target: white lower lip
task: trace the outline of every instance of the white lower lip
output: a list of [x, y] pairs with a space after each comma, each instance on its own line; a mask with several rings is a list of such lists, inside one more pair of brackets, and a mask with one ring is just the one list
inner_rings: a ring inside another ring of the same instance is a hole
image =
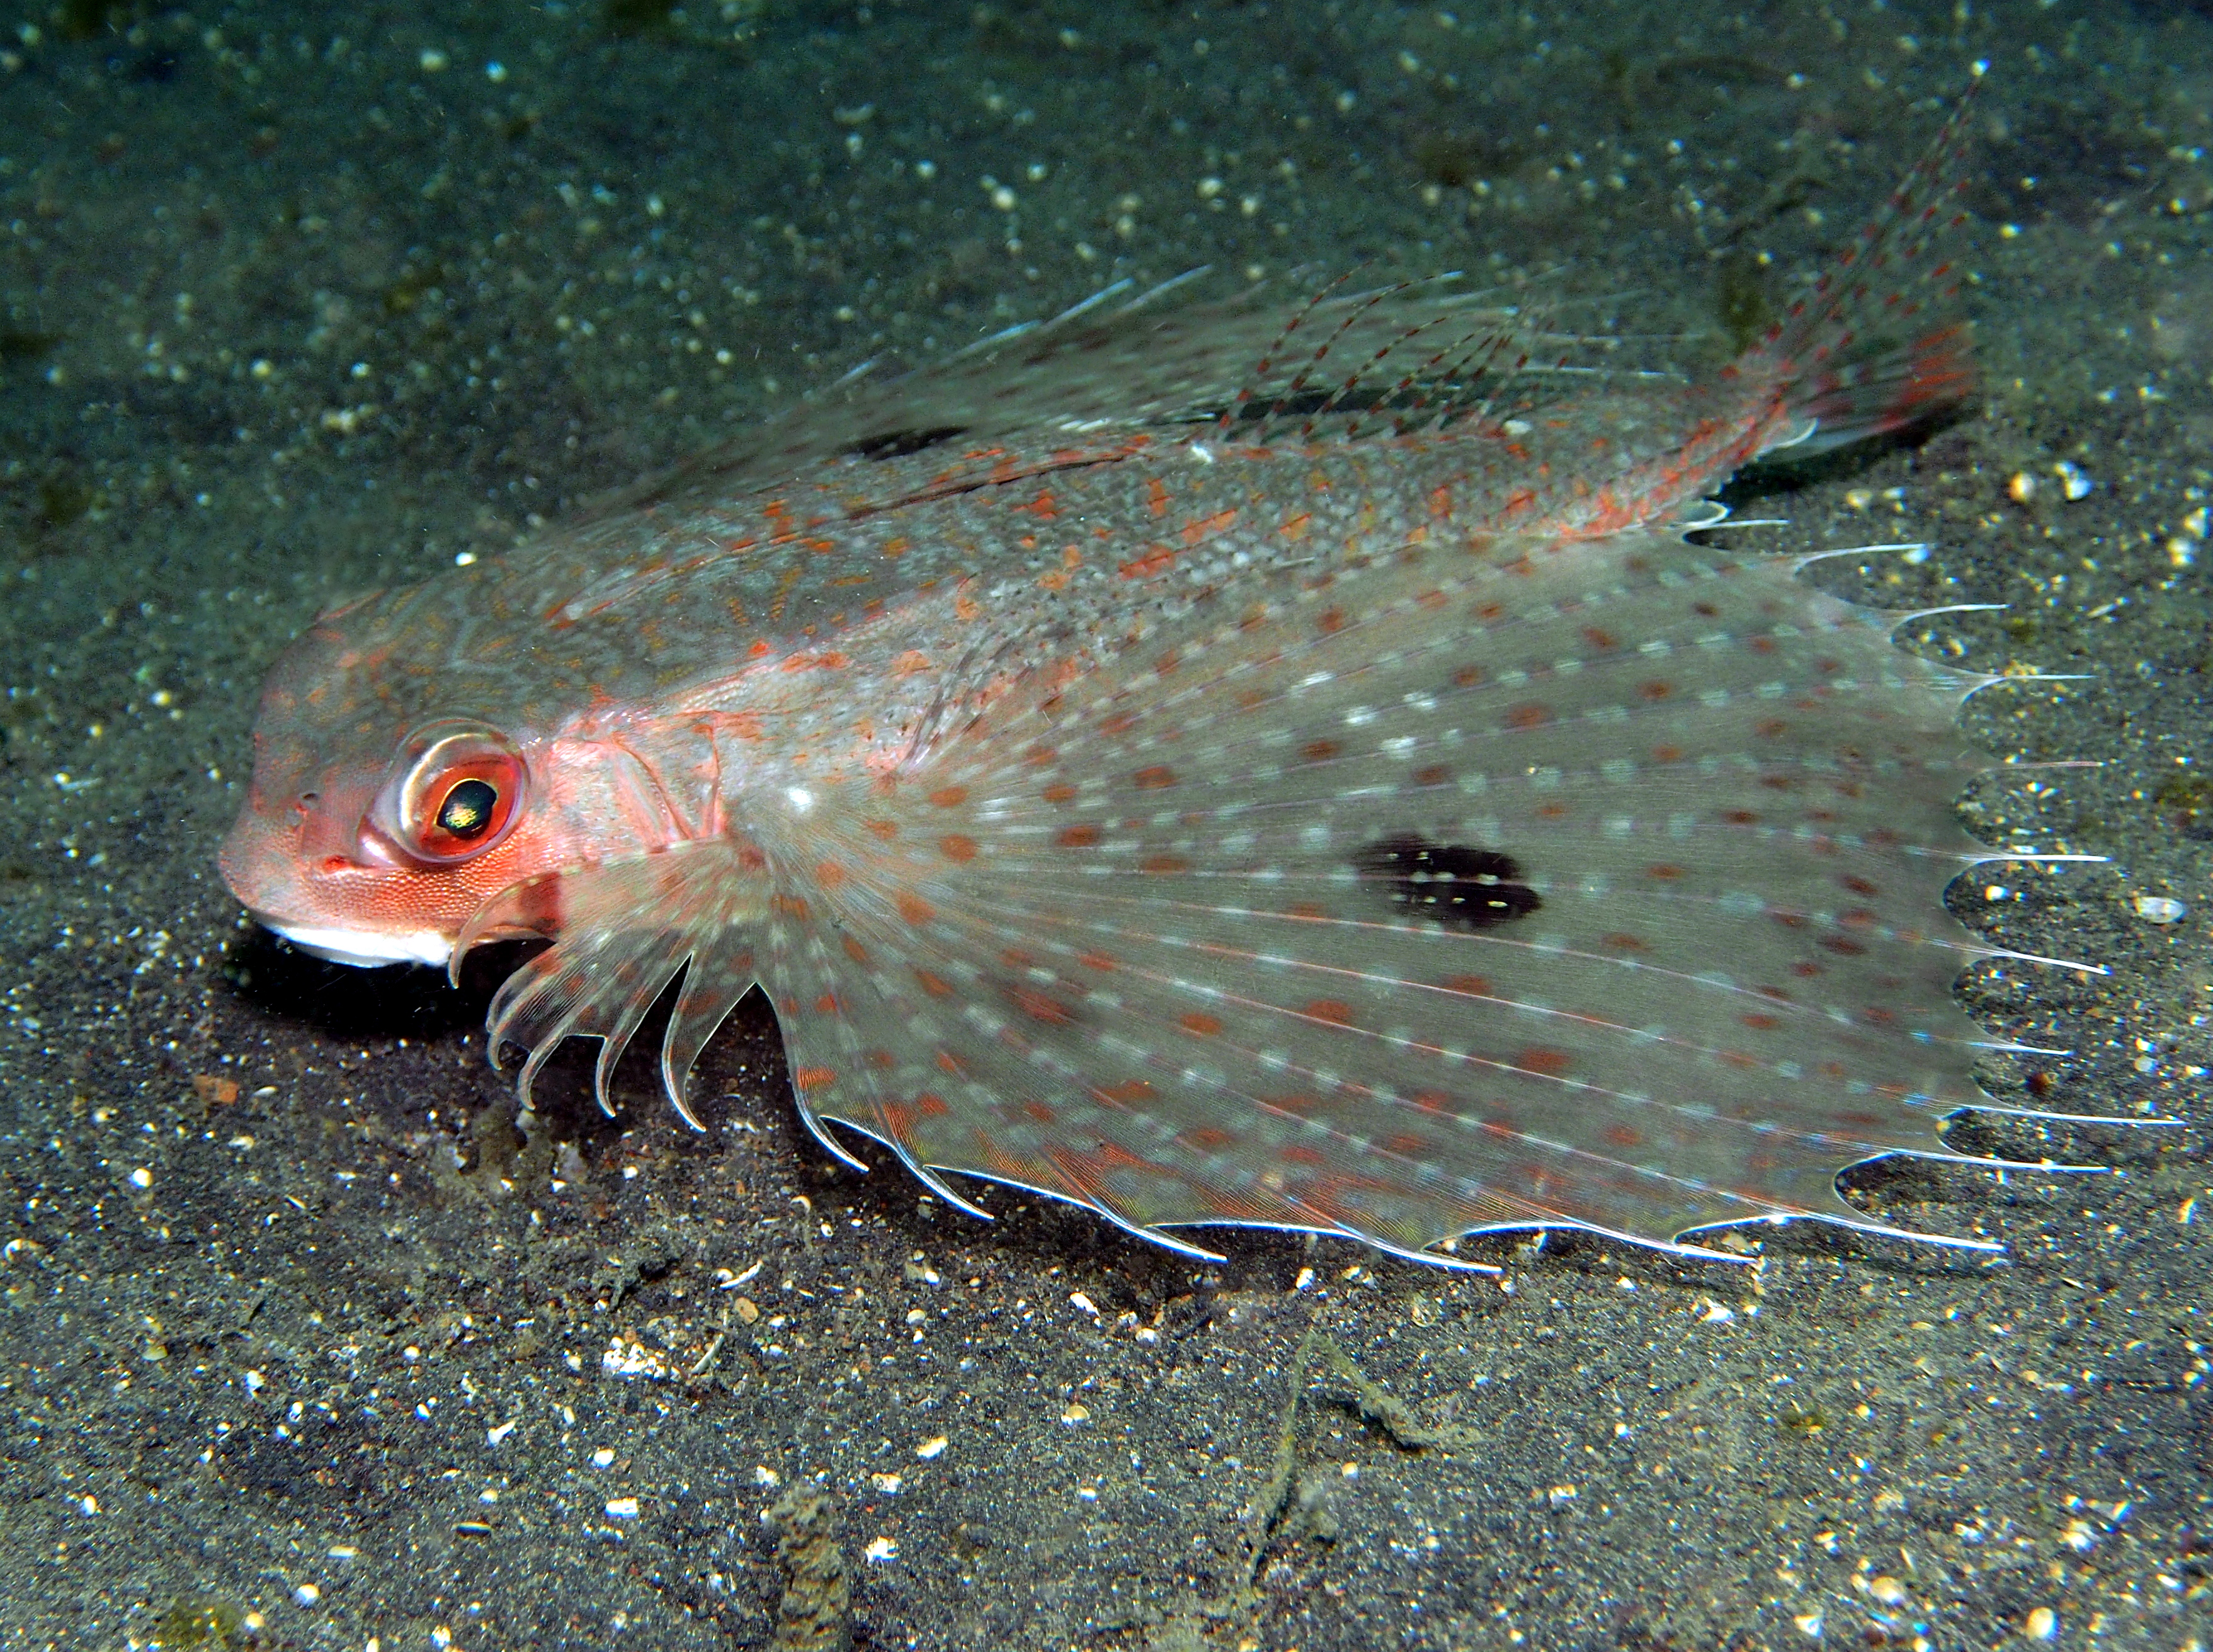
[[328, 961], [365, 969], [408, 962], [442, 968], [448, 964], [453, 943], [432, 931], [391, 936], [285, 925], [261, 917], [259, 922], [299, 949]]

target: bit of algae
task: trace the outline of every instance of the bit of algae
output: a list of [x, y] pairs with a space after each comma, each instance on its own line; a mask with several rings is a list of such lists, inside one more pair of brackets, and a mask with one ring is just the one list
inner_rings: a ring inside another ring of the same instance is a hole
[[1755, 253], [1741, 247], [1729, 252], [1722, 260], [1716, 276], [1715, 302], [1716, 316], [1728, 334], [1732, 351], [1740, 354], [1764, 338], [1777, 316], [1771, 293], [1767, 266]]
[[1687, 100], [1709, 100], [1726, 94], [1731, 88], [1785, 84], [1785, 72], [1776, 64], [1741, 54], [1723, 52], [1671, 53], [1643, 58], [1618, 48], [1603, 53], [1600, 80], [1619, 125], [1625, 131], [1634, 130], [1656, 113], [1683, 109]]
[[464, 1137], [430, 1155], [428, 1168], [435, 1186], [451, 1200], [475, 1199], [493, 1204], [509, 1196], [516, 1187], [541, 1186], [554, 1174], [557, 1149], [552, 1133], [536, 1114], [517, 1115], [510, 1103], [492, 1105], [475, 1113]]
[[57, 471], [39, 480], [36, 489], [36, 515], [40, 525], [49, 529], [64, 528], [83, 519], [99, 502], [98, 490], [74, 472]]
[[725, 0], [717, 7], [699, 4], [688, 9], [673, 0], [602, 0], [599, 14], [600, 31], [613, 40], [648, 39], [683, 46], [722, 48], [744, 43], [769, 11], [768, 0]]
[[1777, 1427], [1807, 1438], [1818, 1434], [1831, 1426], [1832, 1417], [1819, 1406], [1806, 1407], [1792, 1402], [1777, 1421]]
[[29, 328], [0, 327], [0, 369], [21, 363], [31, 363], [43, 358], [61, 341], [59, 334]]
[[204, 1595], [180, 1598], [162, 1613], [155, 1628], [151, 1643], [168, 1651], [221, 1652], [239, 1643], [237, 1638], [244, 1621], [244, 1611], [237, 1603], [221, 1596]]
[[2153, 793], [2153, 799], [2179, 832], [2192, 838], [2213, 834], [2213, 777], [2193, 773], [2177, 773], [2164, 778]]
[[1465, 188], [1515, 168], [1524, 159], [1522, 150], [1510, 140], [1497, 139], [1459, 130], [1439, 130], [1424, 132], [1412, 144], [1411, 157], [1424, 180], [1445, 187]]
[[424, 265], [407, 265], [381, 292], [380, 302], [387, 314], [396, 317], [411, 314], [421, 305], [426, 296], [448, 285], [448, 275], [443, 265], [436, 262]]
[[126, 13], [131, 9], [114, 0], [66, 0], [59, 9], [58, 31], [64, 39], [73, 41], [88, 40], [106, 33], [118, 13]]
[[785, 1491], [767, 1510], [768, 1522], [777, 1530], [777, 1562], [786, 1576], [771, 1645], [780, 1652], [841, 1652], [852, 1644], [851, 1582], [844, 1553], [837, 1539], [830, 1497], [813, 1485], [797, 1485]]
[[601, 11], [601, 25], [606, 33], [617, 38], [634, 38], [664, 32], [674, 27], [674, 0], [605, 0]]

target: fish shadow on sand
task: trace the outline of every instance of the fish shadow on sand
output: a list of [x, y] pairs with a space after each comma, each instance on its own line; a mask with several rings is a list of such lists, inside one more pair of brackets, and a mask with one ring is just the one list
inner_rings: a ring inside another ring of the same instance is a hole
[[503, 975], [518, 966], [525, 951], [540, 949], [525, 943], [485, 948], [470, 957], [457, 992], [438, 971], [412, 966], [366, 970], [325, 960], [299, 949], [259, 925], [230, 945], [223, 962], [223, 977], [239, 1002], [261, 1015], [299, 1023], [336, 1039], [435, 1038], [482, 1026], [486, 1007]]
[[[481, 1033], [489, 1003], [502, 980], [545, 945], [529, 941], [491, 944], [470, 954], [456, 990], [441, 971], [407, 965], [367, 970], [318, 959], [259, 926], [230, 945], [222, 971], [235, 1009], [268, 1031], [291, 1029], [311, 1033], [318, 1043], [407, 1041], [413, 1049], [436, 1052], [441, 1070], [448, 1073], [456, 1036]], [[657, 1094], [648, 1064], [641, 1061], [616, 1091], [621, 1104], [611, 1117], [593, 1100], [591, 1045], [581, 1041], [548, 1062], [534, 1119], [524, 1134], [572, 1144], [588, 1162], [635, 1124]], [[489, 1109], [520, 1126], [509, 1078], [479, 1064], [481, 1092], [469, 1104], [474, 1112]], [[387, 1088], [405, 1095], [421, 1072], [403, 1060], [387, 1063]], [[704, 1097], [699, 1112], [711, 1137], [732, 1106], [725, 1099]], [[656, 1039], [668, 1011], [664, 1003], [649, 1017], [648, 1028]], [[762, 1003], [758, 1016], [773, 1026], [770, 1010]]]
[[1716, 489], [1711, 496], [1737, 515], [1747, 515], [1756, 503], [1784, 501], [1820, 487], [1838, 485], [1880, 469], [1898, 454], [1923, 449], [1946, 432], [1971, 422], [1962, 408], [1950, 405], [1893, 431], [1844, 447], [1799, 454], [1784, 448], [1755, 460]]

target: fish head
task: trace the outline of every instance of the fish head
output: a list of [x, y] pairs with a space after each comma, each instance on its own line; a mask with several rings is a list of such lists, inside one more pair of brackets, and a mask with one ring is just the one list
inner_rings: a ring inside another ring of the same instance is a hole
[[552, 761], [552, 744], [530, 725], [526, 699], [506, 685], [514, 674], [471, 664], [469, 649], [425, 618], [418, 590], [372, 594], [326, 613], [283, 656], [267, 680], [254, 728], [255, 765], [246, 802], [219, 854], [223, 880], [257, 920], [304, 951], [361, 967], [411, 961], [446, 966], [471, 917], [499, 894], [577, 856], [572, 785]]

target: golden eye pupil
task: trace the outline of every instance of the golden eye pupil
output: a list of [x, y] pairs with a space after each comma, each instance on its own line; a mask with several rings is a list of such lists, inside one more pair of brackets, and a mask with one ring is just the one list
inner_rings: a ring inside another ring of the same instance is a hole
[[483, 835], [493, 824], [498, 803], [498, 792], [492, 784], [478, 777], [460, 781], [447, 793], [436, 818], [440, 829], [449, 836], [466, 841]]

